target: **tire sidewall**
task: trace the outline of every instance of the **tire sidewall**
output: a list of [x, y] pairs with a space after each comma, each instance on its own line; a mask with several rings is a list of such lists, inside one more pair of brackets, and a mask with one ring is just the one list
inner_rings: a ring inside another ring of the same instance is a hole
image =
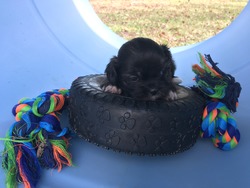
[[104, 147], [108, 149], [110, 148], [116, 151], [122, 151], [127, 153], [131, 153], [155, 155], [165, 155], [178, 153], [186, 150], [193, 146], [197, 139], [199, 133], [202, 113], [205, 103], [204, 99], [189, 88], [181, 87], [189, 94], [185, 97], [174, 101], [148, 101], [136, 100], [132, 98], [110, 93], [106, 93], [101, 90], [100, 85], [106, 76], [101, 74], [99, 75], [90, 75], [77, 78], [72, 84], [70, 91], [70, 100], [69, 104], [70, 114], [70, 123], [74, 131], [81, 137], [88, 141]]

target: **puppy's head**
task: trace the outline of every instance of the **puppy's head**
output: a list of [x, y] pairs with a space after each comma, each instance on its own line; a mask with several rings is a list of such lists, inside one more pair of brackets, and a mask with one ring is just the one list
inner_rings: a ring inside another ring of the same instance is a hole
[[170, 52], [166, 45], [159, 45], [151, 39], [143, 38], [136, 38], [129, 41], [122, 45], [118, 52], [118, 56], [114, 56], [111, 60], [106, 69], [107, 78], [110, 84], [116, 86], [122, 90], [122, 94], [126, 96], [132, 97], [138, 99], [150, 100], [154, 100], [163, 98], [168, 95], [170, 90], [176, 90], [172, 82], [172, 77], [173, 79], [175, 69], [175, 65]]

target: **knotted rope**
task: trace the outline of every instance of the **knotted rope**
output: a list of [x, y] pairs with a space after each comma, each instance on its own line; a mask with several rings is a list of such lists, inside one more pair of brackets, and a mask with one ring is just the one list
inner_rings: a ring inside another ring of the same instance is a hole
[[[202, 121], [201, 130], [201, 138], [211, 138], [215, 146], [220, 149], [225, 150], [230, 150], [236, 147], [240, 139], [240, 133], [237, 127], [236, 121], [229, 112], [236, 112], [236, 108], [238, 105], [238, 98], [240, 94], [241, 88], [240, 84], [230, 75], [223, 72], [217, 67], [217, 63], [214, 63], [210, 55], [205, 55], [205, 59], [199, 52], [200, 62], [202, 69], [198, 64], [192, 66], [193, 70], [196, 74], [195, 79], [197, 86], [201, 92], [205, 94], [208, 99], [208, 103], [204, 110]], [[212, 67], [207, 64], [207, 60], [212, 66]]]
[[25, 98], [20, 100], [17, 105], [14, 106], [12, 112], [15, 117], [16, 121], [10, 128], [4, 140], [5, 142], [5, 146], [3, 154], [3, 159], [2, 163], [3, 167], [6, 171], [6, 184], [8, 188], [13, 188], [17, 187], [17, 182], [21, 182], [24, 183], [25, 188], [30, 188], [35, 187], [41, 176], [41, 168], [56, 168], [60, 171], [63, 165], [73, 166], [72, 165], [71, 155], [67, 151], [69, 136], [68, 128], [61, 128], [60, 121], [56, 115], [62, 111], [64, 106], [66, 106], [68, 97], [69, 91], [65, 89], [60, 89], [43, 93], [36, 98], [32, 99]]
[[204, 138], [212, 138], [214, 145], [218, 148], [224, 150], [230, 150], [237, 146], [238, 143], [240, 139], [240, 135], [239, 131], [237, 127], [236, 121], [230, 114], [230, 112], [226, 105], [220, 102], [210, 102], [206, 107], [204, 110], [203, 117], [203, 121], [201, 127], [201, 137]]

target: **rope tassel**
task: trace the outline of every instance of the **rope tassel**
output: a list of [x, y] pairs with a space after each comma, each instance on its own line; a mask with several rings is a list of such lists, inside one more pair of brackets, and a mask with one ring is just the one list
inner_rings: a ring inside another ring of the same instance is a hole
[[34, 149], [30, 143], [24, 143], [26, 144], [22, 144], [17, 147], [17, 154], [16, 158], [18, 169], [18, 173], [17, 178], [19, 181], [24, 183], [25, 187], [29, 188], [34, 187], [36, 186], [40, 178], [41, 174], [41, 170], [40, 165], [37, 159]]
[[69, 91], [65, 89], [60, 89], [43, 93], [36, 98], [31, 99], [25, 98], [21, 99], [18, 104], [13, 107], [12, 112], [15, 117], [16, 121], [10, 128], [6, 138], [1, 139], [5, 141], [5, 148], [3, 154], [3, 159], [2, 163], [6, 173], [6, 184], [7, 188], [13, 188], [17, 187], [17, 182], [22, 182], [25, 188], [31, 188], [36, 187], [41, 175], [41, 168], [57, 168], [59, 172], [64, 165], [72, 166], [71, 156], [67, 150], [68, 146], [69, 134], [68, 128], [62, 129], [60, 123], [57, 113], [63, 110], [67, 103]]
[[[200, 59], [200, 63], [202, 67], [196, 64], [192, 67], [193, 72], [196, 74], [195, 79], [198, 88], [207, 96], [211, 98], [221, 99], [219, 100], [224, 103], [231, 112], [236, 112], [236, 109], [238, 105], [238, 99], [240, 95], [241, 89], [241, 87], [239, 83], [235, 81], [234, 77], [221, 71], [217, 66], [218, 63], [215, 63], [212, 59], [210, 55], [205, 55], [205, 57], [204, 57], [199, 53], [198, 52]], [[208, 62], [213, 66], [209, 66], [207, 62]]]

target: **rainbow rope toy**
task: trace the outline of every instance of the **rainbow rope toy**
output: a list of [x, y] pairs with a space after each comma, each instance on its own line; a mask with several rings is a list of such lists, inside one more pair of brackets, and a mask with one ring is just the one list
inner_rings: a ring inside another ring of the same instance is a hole
[[[236, 112], [236, 108], [238, 105], [238, 98], [241, 91], [241, 87], [239, 83], [235, 81], [234, 77], [221, 71], [216, 65], [218, 63], [214, 63], [210, 55], [205, 55], [205, 59], [199, 52], [200, 62], [202, 69], [198, 64], [193, 65], [192, 70], [196, 73], [195, 80], [197, 84], [198, 89], [208, 98], [208, 103], [204, 111], [202, 120], [203, 120], [201, 127], [201, 138], [211, 138], [215, 146], [216, 147], [223, 150], [230, 150], [236, 147], [240, 139], [240, 133], [237, 127], [236, 121], [230, 114], [230, 112]], [[207, 64], [208, 61], [212, 66], [212, 67]]]
[[32, 99], [25, 98], [20, 100], [17, 105], [14, 106], [12, 112], [16, 119], [16, 121], [10, 128], [4, 140], [5, 142], [5, 146], [2, 163], [3, 167], [6, 171], [6, 184], [7, 188], [13, 188], [17, 187], [17, 182], [22, 182], [26, 188], [36, 187], [36, 185], [40, 178], [41, 174], [41, 168], [56, 168], [60, 171], [63, 165], [73, 166], [72, 165], [71, 155], [67, 151], [69, 136], [68, 128], [61, 129], [59, 118], [56, 116], [63, 108], [67, 102], [69, 92], [65, 89], [58, 90], [55, 90], [43, 93], [36, 98]]

